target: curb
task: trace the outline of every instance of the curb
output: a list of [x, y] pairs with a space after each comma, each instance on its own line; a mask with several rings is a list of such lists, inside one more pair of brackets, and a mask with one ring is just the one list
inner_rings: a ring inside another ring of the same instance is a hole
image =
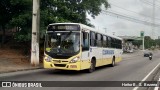
[[20, 71], [25, 71], [38, 69], [43, 69], [43, 67], [37, 67], [35, 68], [30, 68], [22, 69], [12, 70], [4, 71], [0, 72], [0, 74], [9, 73]]
[[19, 75], [24, 75], [35, 72], [43, 71], [44, 69], [41, 67], [39, 67], [37, 68], [24, 69], [16, 70], [9, 71], [1, 73], [0, 74], [0, 81], [2, 78], [2, 80], [8, 77], [13, 77]]

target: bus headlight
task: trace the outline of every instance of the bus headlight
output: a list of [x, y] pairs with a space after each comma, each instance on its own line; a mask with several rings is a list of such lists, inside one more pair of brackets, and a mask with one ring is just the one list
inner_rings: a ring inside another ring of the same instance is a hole
[[79, 57], [76, 57], [69, 62], [71, 63], [76, 63], [79, 59]]
[[45, 61], [50, 62], [51, 62], [52, 58], [50, 56], [46, 56], [45, 59]]

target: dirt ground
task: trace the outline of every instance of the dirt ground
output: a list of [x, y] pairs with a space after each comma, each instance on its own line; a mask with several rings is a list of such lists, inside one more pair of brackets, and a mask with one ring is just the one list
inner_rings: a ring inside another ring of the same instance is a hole
[[14, 49], [0, 48], [0, 73], [12, 71], [22, 70], [26, 69], [30, 69], [40, 67], [38, 66], [36, 67], [31, 65], [30, 62], [30, 57], [28, 56], [22, 55], [22, 51]]
[[25, 63], [25, 64], [30, 61], [28, 60], [30, 59], [29, 56], [26, 56], [22, 55], [22, 51], [13, 49], [8, 49], [6, 48], [2, 49], [1, 47], [0, 52], [0, 58], [12, 59], [13, 62], [18, 63]]

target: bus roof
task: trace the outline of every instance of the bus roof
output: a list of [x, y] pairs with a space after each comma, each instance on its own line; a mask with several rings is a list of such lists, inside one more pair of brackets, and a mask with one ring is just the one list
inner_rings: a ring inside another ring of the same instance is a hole
[[64, 24], [71, 24], [80, 25], [81, 28], [84, 28], [90, 31], [93, 31], [99, 33], [103, 35], [107, 35], [107, 36], [111, 37], [122, 40], [122, 38], [109, 34], [107, 34], [103, 32], [99, 31], [96, 29], [83, 24], [79, 23], [51, 23], [53, 24], [49, 24], [49, 27], [51, 25]]

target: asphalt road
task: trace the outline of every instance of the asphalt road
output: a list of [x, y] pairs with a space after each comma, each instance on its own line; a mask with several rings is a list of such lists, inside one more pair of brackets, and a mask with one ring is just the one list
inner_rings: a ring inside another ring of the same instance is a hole
[[[85, 71], [75, 72], [77, 71], [67, 71], [53, 70], [49, 70], [43, 69], [27, 71], [17, 72], [10, 74], [6, 74], [0, 75], [0, 81], [140, 81], [157, 66], [160, 62], [160, 52], [156, 52], [155, 54], [154, 52], [153, 60], [149, 60], [148, 58], [143, 57], [143, 55], [134, 53], [136, 55], [131, 55], [133, 56], [129, 58], [125, 58], [119, 63], [117, 63], [115, 67], [106, 66], [98, 68], [96, 68], [96, 71], [92, 73], [88, 73]], [[52, 89], [57, 90], [85, 90], [83, 89], [90, 90], [131, 90], [135, 87], [45, 87], [41, 88], [0, 88], [0, 90], [27, 90], [31, 89], [36, 90], [48, 90]], [[153, 74], [148, 77], [150, 78], [154, 78], [152, 77], [156, 74], [153, 73]]]

